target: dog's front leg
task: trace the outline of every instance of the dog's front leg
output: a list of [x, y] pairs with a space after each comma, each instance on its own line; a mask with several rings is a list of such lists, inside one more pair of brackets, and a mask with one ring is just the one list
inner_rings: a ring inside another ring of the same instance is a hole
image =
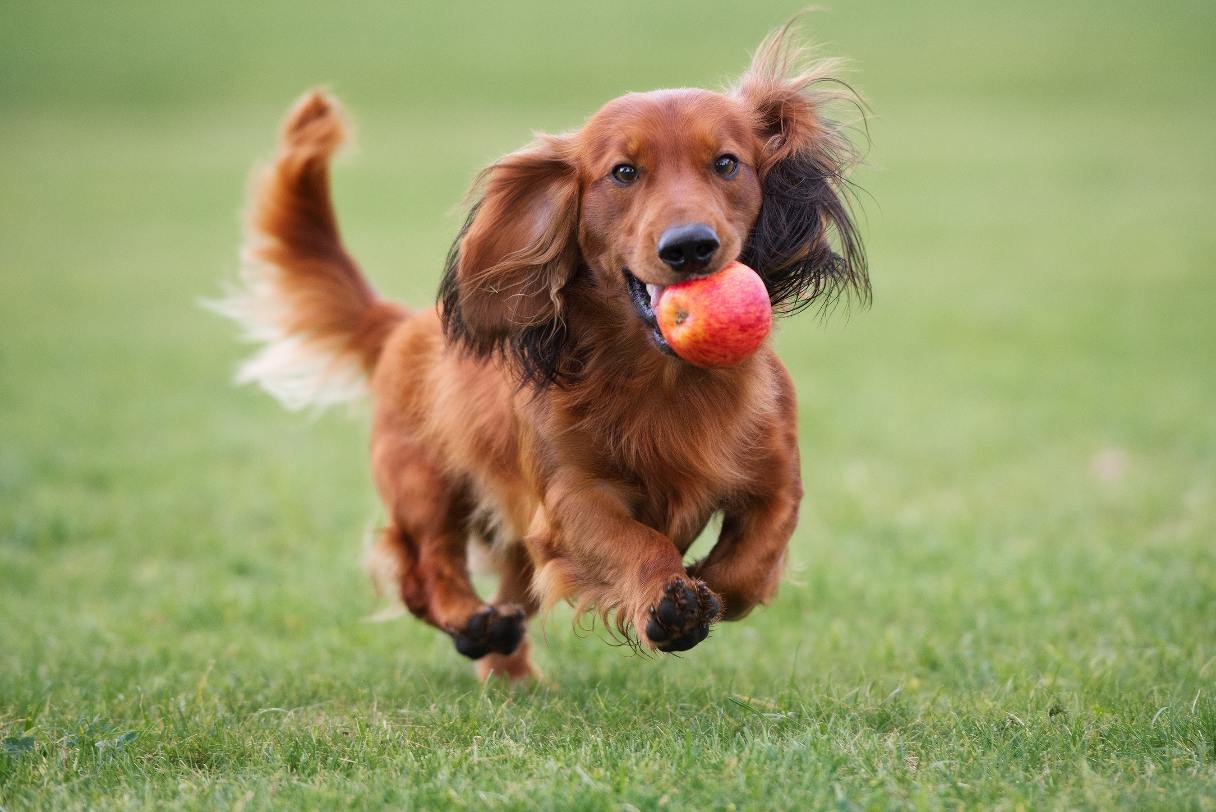
[[639, 643], [661, 651], [670, 652], [688, 650], [706, 638], [710, 626], [721, 614], [721, 601], [703, 582], [686, 574], [680, 553], [667, 536], [635, 520], [619, 487], [608, 481], [571, 476], [555, 478], [546, 491], [543, 507], [538, 512], [527, 541], [539, 568], [533, 585], [547, 606], [564, 597], [586, 607], [614, 614], [623, 633], [631, 624]]
[[739, 620], [758, 604], [766, 603], [775, 595], [783, 567], [789, 540], [796, 526], [802, 489], [796, 450], [791, 454], [776, 455], [767, 468], [770, 477], [752, 494], [726, 510], [719, 539], [707, 557], [689, 568], [690, 574], [705, 581], [724, 600], [724, 620]]

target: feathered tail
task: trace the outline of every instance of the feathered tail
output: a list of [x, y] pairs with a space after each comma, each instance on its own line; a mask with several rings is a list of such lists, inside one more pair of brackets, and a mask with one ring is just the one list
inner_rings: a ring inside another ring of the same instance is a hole
[[346, 137], [346, 124], [336, 102], [317, 90], [305, 95], [287, 116], [275, 160], [256, 179], [247, 216], [248, 232], [242, 255], [242, 283], [211, 307], [241, 324], [248, 338], [264, 346], [238, 369], [237, 382], [258, 384], [290, 409], [327, 406], [355, 398], [363, 392], [366, 376], [374, 367], [389, 331], [408, 314], [402, 306], [380, 299], [342, 244], [330, 197], [328, 170], [329, 158]]

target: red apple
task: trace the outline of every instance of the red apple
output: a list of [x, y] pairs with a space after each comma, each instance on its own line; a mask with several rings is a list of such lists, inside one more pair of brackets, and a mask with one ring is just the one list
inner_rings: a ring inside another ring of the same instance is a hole
[[772, 326], [772, 308], [765, 285], [757, 273], [737, 260], [711, 275], [669, 285], [661, 291], [655, 312], [660, 330], [673, 351], [683, 360], [701, 367], [723, 367], [736, 365], [754, 353], [763, 343]]

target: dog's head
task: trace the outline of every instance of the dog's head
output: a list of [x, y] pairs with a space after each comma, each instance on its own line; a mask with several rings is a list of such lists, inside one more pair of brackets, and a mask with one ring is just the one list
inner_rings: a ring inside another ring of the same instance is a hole
[[788, 46], [789, 26], [765, 40], [737, 87], [726, 93], [686, 89], [627, 94], [608, 103], [578, 131], [560, 136], [545, 135], [486, 169], [479, 180], [480, 196], [451, 252], [440, 294], [444, 324], [449, 336], [482, 355], [504, 350], [526, 381], [544, 385], [562, 376], [562, 357], [578, 327], [566, 317], [570, 297], [591, 298], [605, 315], [618, 314], [622, 340], [649, 344], [642, 351], [669, 352], [655, 324], [653, 305], [662, 287], [693, 275], [709, 274], [739, 258], [763, 277], [777, 312], [794, 312], [814, 300], [850, 290], [864, 298], [869, 294], [864, 254], [842, 192], [855, 153], [827, 112], [832, 103], [854, 97], [829, 77], [833, 62], [799, 68], [799, 51]]

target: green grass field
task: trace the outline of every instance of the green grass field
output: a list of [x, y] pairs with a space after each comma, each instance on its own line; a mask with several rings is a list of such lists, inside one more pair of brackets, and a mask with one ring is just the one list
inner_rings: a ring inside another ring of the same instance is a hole
[[537, 650], [548, 684], [524, 690], [480, 686], [446, 639], [415, 621], [365, 622], [381, 609], [360, 567], [361, 535], [380, 520], [365, 461], [366, 417], [288, 415], [261, 393], [228, 385], [240, 348], [231, 328], [197, 306], [233, 276], [246, 171], [270, 151], [279, 117], [304, 88], [325, 82], [348, 104], [360, 137], [338, 166], [335, 189], [349, 244], [384, 291], [420, 304], [431, 300], [465, 186], [481, 165], [542, 129], [570, 128], [614, 94], [665, 85], [722, 85], [745, 66], [748, 49], [797, 7], [780, 3], [618, 4], [359, 4], [6, 3], [0, 11], [0, 808], [73, 808], [876, 809], [899, 808], [1216, 808], [1216, 73], [1211, 2], [925, 3], [841, 2], [810, 20], [813, 36], [856, 63], [850, 79], [871, 101], [869, 164], [859, 172], [876, 294], [871, 310], [786, 321], [776, 341], [799, 386], [807, 499], [779, 600], [680, 658], [644, 659], [573, 628], [568, 610], [549, 616]]

